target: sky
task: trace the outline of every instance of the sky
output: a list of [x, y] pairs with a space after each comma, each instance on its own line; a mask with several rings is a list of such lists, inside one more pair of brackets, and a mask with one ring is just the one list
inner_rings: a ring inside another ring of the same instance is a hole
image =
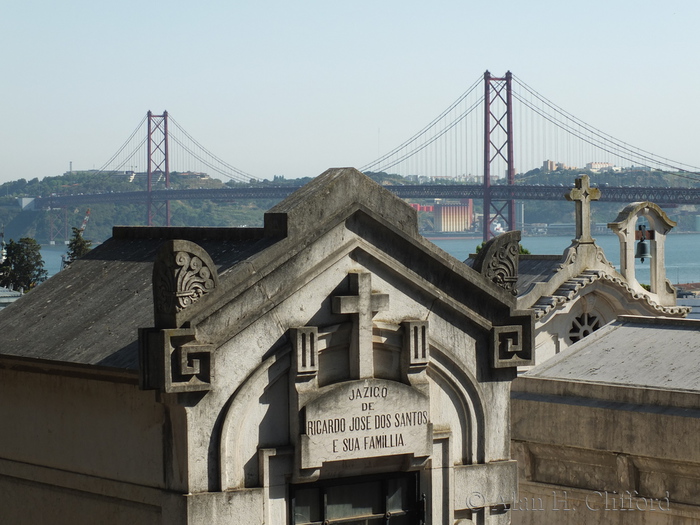
[[699, 167], [700, 77], [698, 31], [700, 4], [697, 0], [514, 1], [432, 0], [277, 1], [85, 0], [17, 0], [4, 3], [0, 25], [1, 63], [0, 98], [0, 181], [60, 175], [70, 169], [99, 169], [125, 141], [149, 109], [158, 114], [165, 110], [197, 141], [230, 164], [259, 178], [316, 176], [332, 166], [362, 166], [406, 140], [433, 119], [488, 70], [497, 76], [509, 71], [562, 108], [608, 134], [653, 153]]

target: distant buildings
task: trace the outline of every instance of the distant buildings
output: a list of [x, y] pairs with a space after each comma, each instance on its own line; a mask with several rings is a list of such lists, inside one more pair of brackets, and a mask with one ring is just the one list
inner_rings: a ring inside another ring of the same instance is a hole
[[461, 232], [470, 230], [472, 226], [473, 212], [473, 201], [469, 198], [465, 203], [459, 204], [450, 204], [436, 203], [433, 210], [434, 218], [434, 228], [436, 232]]
[[607, 171], [620, 171], [620, 167], [615, 167], [612, 163], [606, 162], [591, 162], [586, 164], [586, 169], [594, 172]]
[[415, 203], [410, 203], [409, 205], [417, 211], [432, 212], [434, 211], [434, 206], [432, 205], [423, 205]]
[[11, 290], [1, 287], [0, 288], [0, 310], [6, 307], [13, 302], [20, 298], [22, 294], [18, 291]]
[[[170, 172], [169, 176], [176, 176], [188, 180], [207, 180], [211, 178], [206, 172], [198, 172], [188, 171], [186, 172]], [[141, 172], [127, 171], [123, 173], [128, 177], [128, 182], [133, 182], [136, 180], [145, 180], [148, 176], [148, 172]], [[165, 173], [161, 171], [155, 171], [152, 175], [157, 178], [153, 179], [157, 182], [163, 182], [165, 179]]]
[[433, 213], [434, 232], [462, 232], [471, 230], [473, 225], [474, 217], [473, 199], [466, 199], [460, 203], [443, 203], [441, 199], [437, 199], [434, 205], [424, 205], [416, 203], [408, 204], [417, 211]]
[[560, 170], [572, 170], [577, 168], [573, 166], [569, 166], [565, 164], [560, 162], [556, 162], [549, 160], [544, 160], [542, 170], [548, 172]]
[[[633, 171], [652, 171], [652, 167], [638, 166], [632, 166], [624, 168], [609, 162], [596, 162], [588, 162], [583, 169], [596, 173], [610, 171], [614, 172]], [[563, 163], [550, 160], [543, 161], [541, 170], [545, 172], [549, 172], [571, 170], [575, 170], [579, 168], [567, 165]]]

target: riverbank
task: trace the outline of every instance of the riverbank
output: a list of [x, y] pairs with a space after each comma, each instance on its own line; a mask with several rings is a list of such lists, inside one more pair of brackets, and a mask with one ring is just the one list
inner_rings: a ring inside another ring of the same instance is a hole
[[[667, 277], [675, 286], [679, 283], [700, 283], [700, 234], [691, 232], [673, 232], [666, 239], [666, 269]], [[466, 260], [482, 242], [482, 235], [427, 235], [429, 240], [459, 260]], [[531, 254], [550, 255], [561, 255], [571, 244], [573, 236], [567, 235], [552, 236], [548, 235], [524, 236], [520, 242]], [[42, 245], [41, 250], [45, 268], [50, 275], [57, 273], [61, 266], [61, 257], [67, 253], [67, 245]], [[603, 234], [594, 234], [597, 243], [603, 250], [608, 260], [615, 266], [619, 267], [620, 248], [617, 236], [610, 232]], [[649, 282], [649, 261], [636, 264], [636, 272], [640, 282]], [[689, 290], [696, 291], [696, 287]]]

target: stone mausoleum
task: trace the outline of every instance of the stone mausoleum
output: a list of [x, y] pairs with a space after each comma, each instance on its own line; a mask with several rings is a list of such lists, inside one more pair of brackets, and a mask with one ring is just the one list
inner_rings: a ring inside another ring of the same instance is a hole
[[700, 320], [637, 316], [621, 316], [565, 351], [534, 368], [514, 381], [512, 395], [512, 423], [513, 455], [517, 458], [520, 473], [518, 498], [511, 507], [512, 523], [525, 525], [576, 525], [589, 523], [612, 525], [692, 525], [700, 523], [700, 450], [698, 443], [700, 426]]
[[[511, 407], [513, 452], [519, 467], [519, 492], [509, 511], [514, 525], [688, 525], [700, 523], [700, 457], [697, 437], [700, 431], [700, 320], [683, 318], [690, 309], [676, 305], [675, 290], [665, 275], [665, 239], [675, 224], [654, 202], [637, 202], [626, 206], [608, 226], [620, 241], [620, 270], [614, 269], [590, 234], [590, 203], [602, 195], [583, 175], [566, 197], [576, 203], [577, 235], [562, 256], [521, 255], [518, 275], [502, 281], [518, 288], [518, 306], [535, 311], [536, 366], [513, 382]], [[518, 250], [519, 232], [510, 232], [494, 239], [485, 252], [467, 262], [488, 277], [495, 253]], [[645, 255], [650, 268], [650, 284], [644, 288], [635, 276], [635, 255]]]
[[227, 229], [116, 227], [112, 238], [0, 313], [0, 419], [0, 507], [4, 522], [15, 524], [224, 524], [317, 525], [502, 524], [511, 521], [506, 508], [517, 496], [517, 468], [510, 456], [510, 386], [518, 367], [532, 364], [534, 314], [519, 308], [514, 293], [442, 251], [418, 235], [415, 210], [354, 169], [331, 169], [267, 212], [263, 229]]
[[[666, 276], [665, 259], [665, 242], [668, 234], [676, 224], [658, 205], [648, 201], [633, 203], [622, 209], [614, 221], [608, 227], [619, 239], [620, 270], [610, 263], [602, 249], [591, 235], [591, 204], [601, 198], [601, 189], [591, 186], [588, 175], [582, 175], [564, 196], [575, 205], [576, 235], [571, 244], [561, 255], [521, 255], [510, 275], [508, 284], [516, 291], [518, 309], [533, 309], [535, 317], [535, 360], [537, 364], [544, 362], [623, 315], [682, 318], [688, 315], [690, 308], [677, 305], [675, 289]], [[512, 253], [519, 248], [520, 232], [513, 231], [494, 238], [490, 256], [472, 257], [465, 262], [488, 277], [494, 254]], [[636, 245], [641, 242], [641, 225], [646, 225], [644, 234], [649, 256], [646, 263], [650, 268], [650, 282], [646, 288], [638, 281], [635, 272]]]

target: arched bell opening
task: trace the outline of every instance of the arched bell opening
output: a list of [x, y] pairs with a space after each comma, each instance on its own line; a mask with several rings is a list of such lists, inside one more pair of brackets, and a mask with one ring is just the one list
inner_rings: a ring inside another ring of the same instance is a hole
[[[665, 237], [676, 224], [659, 206], [647, 201], [628, 205], [618, 215], [615, 222], [609, 223], [608, 227], [617, 235], [620, 241], [620, 272], [636, 292], [641, 294], [650, 293], [655, 295], [659, 304], [670, 305], [675, 303], [675, 291], [666, 278], [665, 263]], [[635, 265], [638, 260], [642, 264], [648, 263], [650, 268], [650, 279], [648, 291], [638, 281], [635, 270]]]

